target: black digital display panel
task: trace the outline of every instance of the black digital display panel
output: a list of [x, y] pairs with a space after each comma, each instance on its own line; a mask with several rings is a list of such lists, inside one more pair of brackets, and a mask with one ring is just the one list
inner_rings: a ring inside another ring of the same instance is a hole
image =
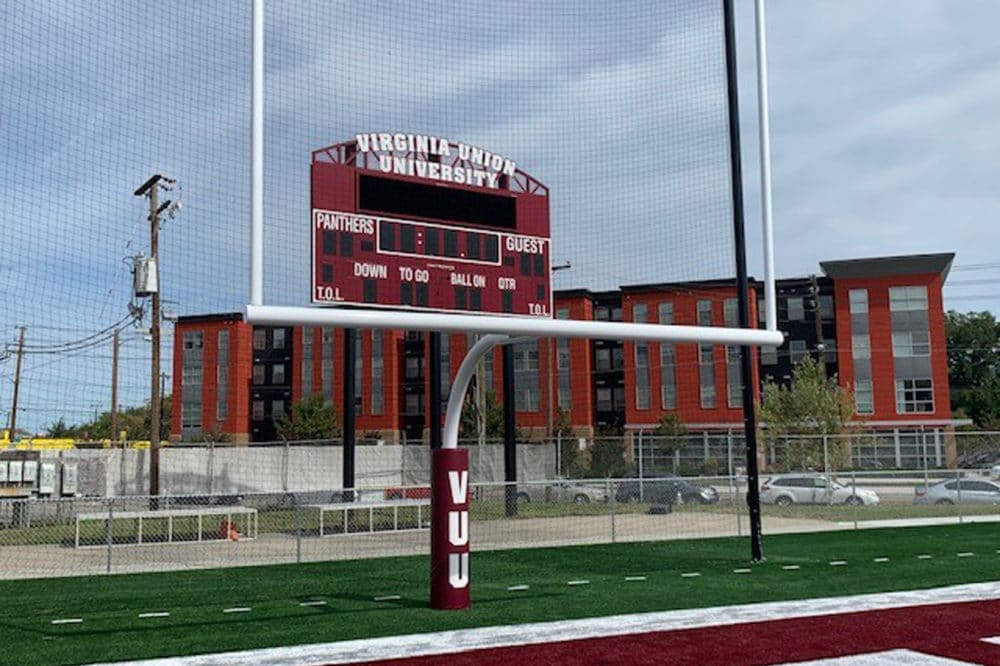
[[512, 230], [516, 229], [516, 206], [514, 197], [418, 183], [389, 178], [359, 174], [358, 209], [370, 212], [429, 219], [460, 224], [472, 224]]

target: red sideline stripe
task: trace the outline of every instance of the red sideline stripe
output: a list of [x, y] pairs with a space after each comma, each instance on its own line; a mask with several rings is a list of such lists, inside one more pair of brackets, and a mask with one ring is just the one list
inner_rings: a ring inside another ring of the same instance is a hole
[[983, 638], [1000, 635], [1000, 600], [921, 606], [712, 627], [478, 650], [448, 654], [381, 661], [385, 665], [426, 666], [439, 664], [479, 666], [486, 664], [557, 664], [561, 665], [609, 664], [734, 665], [767, 665], [905, 649], [967, 662], [1000, 666], [1000, 646], [984, 642]]

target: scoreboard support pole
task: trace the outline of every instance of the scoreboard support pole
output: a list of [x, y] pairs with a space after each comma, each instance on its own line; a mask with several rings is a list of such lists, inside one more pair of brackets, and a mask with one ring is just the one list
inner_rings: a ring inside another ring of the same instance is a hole
[[355, 395], [356, 378], [355, 373], [355, 362], [357, 338], [357, 329], [347, 327], [344, 331], [343, 405], [343, 415], [342, 486], [343, 490], [342, 501], [348, 502], [354, 500], [355, 476], [355, 446], [356, 442], [355, 423], [356, 410]]
[[512, 345], [505, 345], [502, 350], [503, 388], [504, 442], [505, 516], [512, 517], [517, 516], [517, 501], [516, 416], [514, 366], [514, 357]]

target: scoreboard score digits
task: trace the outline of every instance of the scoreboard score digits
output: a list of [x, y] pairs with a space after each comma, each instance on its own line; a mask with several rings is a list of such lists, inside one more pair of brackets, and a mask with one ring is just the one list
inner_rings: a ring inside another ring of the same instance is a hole
[[[358, 140], [314, 151], [312, 167], [312, 303], [319, 305], [346, 305], [413, 310], [551, 317], [550, 249], [547, 189], [508, 161], [484, 151], [433, 137], [409, 135], [359, 135]], [[455, 173], [484, 174], [467, 182], [454, 182]], [[379, 137], [406, 137], [406, 141], [379, 141]], [[428, 146], [424, 153], [407, 149]], [[448, 160], [452, 148], [457, 156]]]

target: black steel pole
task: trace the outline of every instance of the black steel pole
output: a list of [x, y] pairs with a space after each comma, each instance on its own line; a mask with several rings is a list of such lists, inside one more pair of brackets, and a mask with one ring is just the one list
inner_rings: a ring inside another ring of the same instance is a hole
[[356, 411], [355, 400], [355, 387], [356, 383], [355, 368], [356, 344], [357, 329], [344, 329], [343, 407], [343, 459], [342, 463], [343, 475], [342, 481], [343, 495], [343, 501], [353, 501], [355, 484], [355, 415]]
[[[734, 15], [732, 0], [723, 0], [726, 62], [732, 197], [733, 203], [733, 221], [739, 327], [750, 328], [749, 287], [746, 263], [746, 250], [739, 122], [738, 87]], [[742, 397], [746, 446], [748, 492], [747, 499], [750, 521], [751, 555], [753, 563], [763, 561], [761, 515], [758, 480], [759, 474], [757, 458], [756, 421], [753, 385], [754, 381], [752, 349], [744, 345], [741, 349]]]
[[517, 489], [516, 484], [517, 476], [516, 440], [515, 410], [514, 351], [512, 345], [502, 346], [503, 386], [504, 436], [504, 467], [505, 493], [505, 512], [507, 516], [515, 516], [517, 512]]
[[442, 421], [441, 416], [442, 410], [443, 380], [441, 371], [442, 341], [440, 332], [432, 331], [429, 335], [429, 360], [430, 366], [429, 370], [430, 392], [430, 421], [429, 425], [430, 447], [436, 449], [442, 447]]

